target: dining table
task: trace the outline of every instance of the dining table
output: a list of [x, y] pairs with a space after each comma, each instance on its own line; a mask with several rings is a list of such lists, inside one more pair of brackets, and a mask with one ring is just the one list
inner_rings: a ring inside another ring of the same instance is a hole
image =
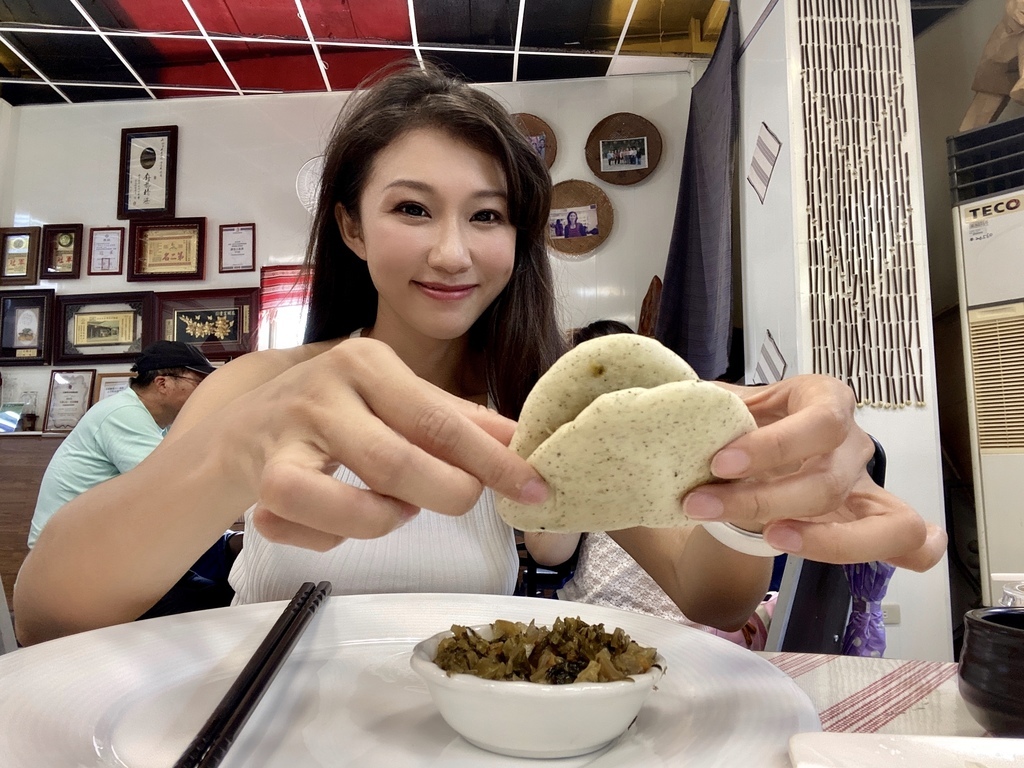
[[[972, 719], [957, 691], [957, 666], [952, 662], [750, 651], [728, 641], [664, 619], [598, 606], [537, 598], [478, 595], [339, 595], [328, 599], [297, 644], [222, 764], [226, 768], [245, 766], [301, 768], [305, 766], [541, 766], [546, 762], [491, 754], [469, 744], [444, 722], [409, 662], [413, 644], [456, 623], [478, 625], [500, 618], [547, 623], [565, 615], [625, 628], [636, 640], [656, 646], [669, 662], [666, 673], [630, 728], [609, 746], [589, 755], [552, 761], [559, 768], [582, 766], [755, 766], [771, 768], [916, 764], [893, 762], [890, 738], [940, 738], [1013, 747], [1009, 760], [984, 765], [1024, 765], [1024, 740], [994, 740]], [[0, 765], [12, 768], [47, 766], [170, 766], [191, 741], [280, 614], [284, 603], [265, 603], [164, 617], [90, 631], [0, 655]], [[793, 759], [795, 739], [844, 738], [867, 738], [887, 755], [884, 763]]]
[[911, 660], [810, 653], [775, 652], [753, 652], [764, 658], [789, 677], [808, 695], [818, 715], [822, 731], [840, 733], [876, 733], [935, 736], [984, 736], [986, 732], [970, 715], [958, 691], [956, 662]]

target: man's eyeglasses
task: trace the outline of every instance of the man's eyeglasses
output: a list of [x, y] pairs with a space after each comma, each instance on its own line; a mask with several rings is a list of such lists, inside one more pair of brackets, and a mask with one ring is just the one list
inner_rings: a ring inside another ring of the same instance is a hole
[[203, 379], [189, 376], [169, 374], [161, 374], [165, 378], [182, 379], [193, 383], [193, 385], [197, 387], [202, 380]]

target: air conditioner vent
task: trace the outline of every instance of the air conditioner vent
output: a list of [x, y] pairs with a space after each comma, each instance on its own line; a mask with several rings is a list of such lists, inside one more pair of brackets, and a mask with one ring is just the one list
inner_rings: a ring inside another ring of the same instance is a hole
[[947, 138], [948, 161], [951, 195], [954, 206], [972, 200], [1024, 187], [1024, 117], [988, 125]]
[[1024, 301], [970, 310], [968, 316], [974, 397], [980, 451], [993, 453], [1013, 453], [1024, 452]]
[[913, 50], [903, 44], [909, 23], [904, 0], [877, 0], [852, 4], [843, 0], [796, 0], [801, 74], [807, 255], [812, 353], [811, 369], [850, 383], [859, 404], [881, 407], [921, 406], [925, 400], [918, 286], [919, 237], [924, 225], [920, 211], [915, 211], [911, 192], [916, 182], [912, 161], [920, 144], [906, 83], [913, 78]]

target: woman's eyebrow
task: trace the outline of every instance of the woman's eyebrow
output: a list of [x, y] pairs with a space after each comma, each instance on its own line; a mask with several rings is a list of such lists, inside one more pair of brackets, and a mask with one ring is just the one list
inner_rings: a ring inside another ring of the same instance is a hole
[[[385, 185], [384, 190], [399, 187], [405, 188], [427, 193], [436, 193], [436, 188], [428, 183], [422, 181], [409, 179], [396, 179]], [[499, 188], [493, 189], [488, 188], [475, 191], [471, 193], [471, 197], [476, 198], [496, 198], [507, 199], [507, 191]]]

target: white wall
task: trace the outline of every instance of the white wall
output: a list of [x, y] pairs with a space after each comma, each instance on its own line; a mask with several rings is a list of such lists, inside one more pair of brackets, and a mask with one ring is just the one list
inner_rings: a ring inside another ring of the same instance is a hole
[[[179, 126], [176, 216], [207, 216], [206, 281], [127, 282], [124, 276], [87, 276], [84, 265], [82, 279], [43, 282], [61, 294], [149, 290], [195, 290], [258, 285], [258, 273], [218, 274], [217, 235], [219, 224], [256, 221], [258, 266], [301, 261], [309, 218], [295, 194], [295, 175], [304, 162], [320, 153], [346, 94], [334, 93], [11, 107], [0, 100], [0, 226], [83, 222], [87, 228], [126, 225], [115, 218], [120, 132], [121, 128], [173, 124]], [[553, 180], [583, 179], [603, 188], [615, 210], [615, 229], [590, 259], [571, 263], [553, 259], [566, 327], [609, 316], [635, 325], [643, 297], [653, 274], [663, 275], [679, 181], [691, 81], [688, 71], [579, 80], [497, 84], [484, 87], [512, 110], [537, 114], [553, 128], [558, 140], [558, 154], [552, 170]], [[658, 168], [639, 185], [609, 185], [594, 177], [584, 159], [584, 144], [593, 126], [613, 112], [634, 112], [653, 122], [663, 137], [663, 153]], [[3, 399], [14, 399], [25, 389], [38, 391], [40, 408], [45, 406], [49, 367], [4, 367]], [[123, 365], [96, 365], [99, 371], [126, 370]]]
[[[982, 50], [997, 23], [1003, 18], [1005, 3], [993, 0], [974, 0], [948, 14], [917, 37], [914, 42], [916, 60], [930, 269], [933, 304], [937, 313], [958, 303], [957, 280], [949, 188], [946, 139], [955, 134], [974, 95], [971, 86]], [[1024, 115], [1024, 105], [1011, 101], [999, 119], [1004, 120]]]
[[[740, 197], [744, 316], [748, 378], [752, 372], [765, 329], [770, 329], [790, 367], [786, 375], [812, 372], [805, 211], [802, 146], [802, 118], [799, 68], [800, 56], [795, 24], [795, 0], [783, 0], [777, 4], [741, 58], [739, 66], [741, 105], [739, 156], [741, 180], [745, 177], [762, 120], [782, 141], [782, 149], [763, 205], [746, 182], [742, 181]], [[934, 369], [930, 323], [921, 323], [926, 406], [895, 409], [860, 408], [857, 422], [882, 442], [888, 455], [887, 488], [909, 503], [930, 521], [944, 526]], [[948, 575], [945, 560], [924, 575], [900, 570], [893, 576], [886, 601], [901, 605], [902, 624], [887, 627], [888, 657], [945, 660], [952, 658]], [[915, 233], [921, 317], [930, 318], [924, 236], [919, 226]], [[767, 0], [739, 0], [740, 40], [745, 40], [768, 4]], [[914, 209], [923, 209], [920, 177], [912, 193]], [[915, 92], [908, 88], [908, 104], [914, 104]], [[903, 49], [909, 49], [908, 28]], [[909, 27], [909, 3], [905, 9]]]

